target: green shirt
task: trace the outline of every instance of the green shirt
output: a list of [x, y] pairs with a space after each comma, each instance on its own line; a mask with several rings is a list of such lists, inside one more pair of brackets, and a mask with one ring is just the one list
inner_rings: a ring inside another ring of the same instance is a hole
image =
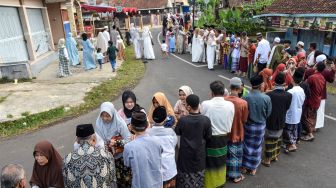
[[109, 59], [115, 60], [116, 58], [116, 52], [118, 52], [118, 50], [115, 46], [112, 46], [108, 47], [107, 51], [107, 55], [109, 55]]

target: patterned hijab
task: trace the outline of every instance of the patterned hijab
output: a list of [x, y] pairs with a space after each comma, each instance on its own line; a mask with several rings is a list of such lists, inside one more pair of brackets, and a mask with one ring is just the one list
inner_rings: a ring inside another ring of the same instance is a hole
[[[160, 106], [164, 106], [166, 108], [167, 114], [168, 115], [172, 116], [176, 119], [174, 111], [172, 107], [164, 93], [160, 92], [158, 92], [154, 94], [152, 101], [153, 101], [154, 97], [157, 100]], [[154, 122], [153, 121], [152, 115], [155, 108], [153, 104], [154, 103], [152, 103], [149, 110], [148, 117], [150, 122]]]
[[[114, 136], [114, 131], [112, 131], [118, 127], [126, 126], [125, 122], [119, 114], [112, 103], [110, 102], [105, 102], [101, 104], [100, 112], [97, 118], [96, 123], [96, 133], [100, 136], [101, 136], [104, 141], [109, 140]], [[104, 111], [105, 112], [109, 114], [112, 118], [112, 121], [108, 123], [106, 123], [102, 120], [101, 115]]]
[[40, 187], [41, 188], [53, 187], [60, 188], [64, 188], [64, 184], [62, 172], [63, 159], [57, 151], [50, 142], [49, 142], [45, 140], [38, 142], [35, 146], [33, 154], [34, 158], [35, 158], [36, 151], [40, 153], [48, 159], [48, 163], [47, 164], [43, 166], [39, 165], [37, 161], [35, 159], [32, 176], [30, 181], [30, 185], [35, 185]]
[[179, 89], [179, 91], [183, 91], [186, 95], [187, 98], [189, 95], [193, 94], [193, 93], [192, 89], [188, 86], [181, 86]]

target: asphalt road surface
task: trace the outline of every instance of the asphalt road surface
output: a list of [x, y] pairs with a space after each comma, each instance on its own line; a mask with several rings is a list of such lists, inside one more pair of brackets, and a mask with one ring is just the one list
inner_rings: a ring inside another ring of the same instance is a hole
[[[335, 96], [329, 96], [326, 106], [326, 113], [328, 117], [325, 122], [325, 127], [317, 134], [314, 142], [300, 144], [297, 152], [288, 154], [281, 153], [279, 162], [273, 163], [269, 169], [261, 165], [258, 169], [257, 175], [253, 177], [246, 175], [246, 179], [240, 184], [227, 183], [225, 187], [261, 187], [265, 188], [290, 187], [332, 188], [336, 187], [336, 129], [335, 125], [336, 121], [334, 109], [336, 102]], [[166, 94], [172, 105], [174, 105], [178, 98], [178, 88], [183, 85], [189, 85], [202, 101], [209, 99], [209, 84], [215, 80], [222, 80], [227, 87], [229, 83], [228, 79], [234, 76], [221, 67], [215, 67], [215, 71], [208, 70], [205, 64], [197, 64], [191, 63], [191, 55], [171, 55], [167, 58], [161, 58], [160, 46], [156, 37], [159, 35], [159, 30], [154, 30], [155, 42], [154, 48], [156, 56], [156, 60], [150, 61], [146, 65], [146, 69], [145, 76], [134, 89], [139, 104], [148, 109], [151, 101], [152, 96], [156, 91], [161, 91]], [[75, 126], [84, 123], [95, 123], [98, 113], [98, 109], [89, 113], [68, 121], [30, 133], [11, 138], [0, 142], [0, 166], [10, 163], [19, 163], [25, 166], [28, 180], [30, 179], [34, 160], [33, 157], [33, 147], [40, 139], [47, 139], [54, 145], [63, 156], [72, 151], [74, 140], [75, 142]], [[113, 102], [118, 109], [122, 106], [120, 97]], [[245, 84], [250, 85], [246, 79]]]

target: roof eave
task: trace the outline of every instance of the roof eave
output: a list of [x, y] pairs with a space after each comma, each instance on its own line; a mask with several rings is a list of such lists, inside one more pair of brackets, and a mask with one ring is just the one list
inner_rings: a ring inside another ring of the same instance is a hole
[[336, 14], [289, 14], [273, 13], [269, 13], [267, 14], [262, 14], [254, 16], [253, 17], [253, 18], [270, 17], [307, 17], [305, 18], [311, 17], [315, 17], [332, 18], [336, 18]]

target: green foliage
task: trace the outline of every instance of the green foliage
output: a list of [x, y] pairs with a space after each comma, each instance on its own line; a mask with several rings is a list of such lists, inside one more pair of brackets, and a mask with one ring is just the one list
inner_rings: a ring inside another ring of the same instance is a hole
[[244, 17], [250, 17], [257, 14], [260, 14], [266, 7], [271, 5], [275, 0], [257, 0], [253, 3], [245, 3], [243, 6], [244, 10], [243, 13]]
[[21, 116], [26, 116], [24, 117], [29, 116], [30, 112], [25, 112], [21, 113]]
[[7, 118], [13, 118], [13, 115], [11, 114], [7, 114]]

